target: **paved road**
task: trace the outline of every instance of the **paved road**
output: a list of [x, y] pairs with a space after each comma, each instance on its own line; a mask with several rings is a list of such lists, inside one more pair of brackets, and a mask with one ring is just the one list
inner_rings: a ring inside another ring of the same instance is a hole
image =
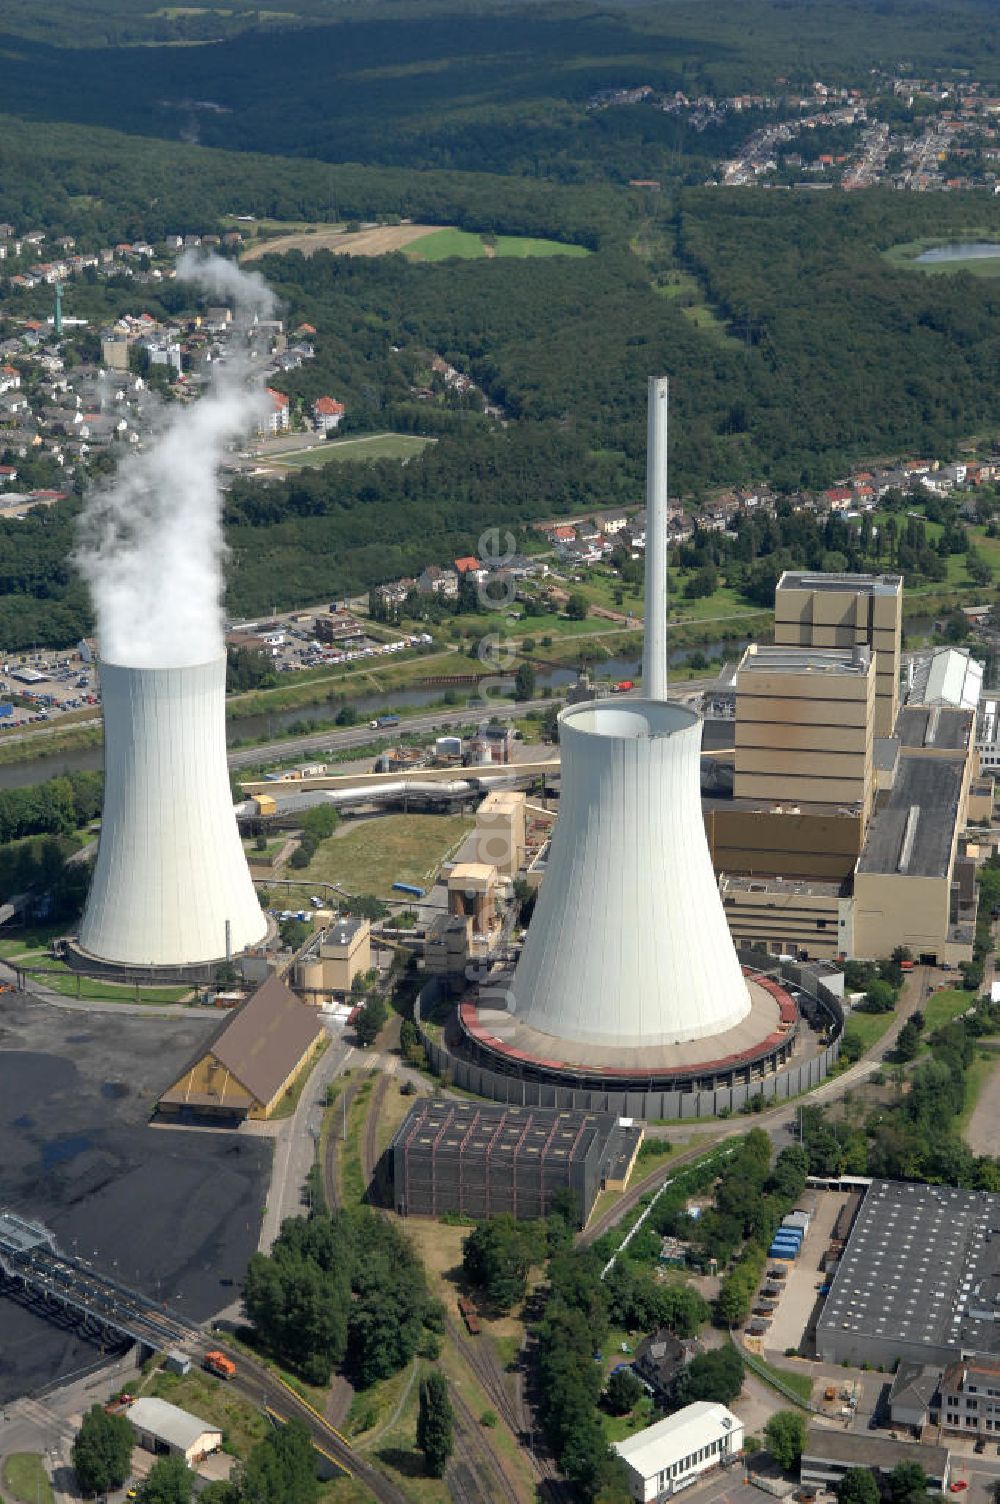
[[262, 1130], [271, 1129], [275, 1142], [271, 1183], [258, 1247], [262, 1253], [269, 1253], [284, 1221], [303, 1212], [303, 1188], [316, 1154], [316, 1147], [321, 1129], [327, 1088], [330, 1082], [348, 1066], [356, 1052], [352, 1043], [344, 1036], [342, 1023], [329, 1023], [331, 1042], [311, 1073], [293, 1115], [280, 1123], [260, 1124]]

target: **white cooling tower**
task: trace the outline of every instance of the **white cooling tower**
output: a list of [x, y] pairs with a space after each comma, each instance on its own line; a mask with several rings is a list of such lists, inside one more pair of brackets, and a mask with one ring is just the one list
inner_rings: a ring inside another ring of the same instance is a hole
[[510, 991], [508, 1006], [522, 1029], [552, 1038], [551, 1050], [561, 1058], [574, 1056], [568, 1045], [595, 1046], [610, 1066], [618, 1051], [648, 1051], [727, 1034], [751, 1015], [751, 1001], [725, 917], [707, 843], [700, 801], [701, 718], [692, 710], [667, 702], [667, 473], [668, 383], [663, 377], [648, 382], [646, 606], [642, 699], [576, 705], [560, 713], [561, 791], [559, 814], [543, 881]]
[[664, 1046], [721, 1034], [739, 1024], [750, 1011], [750, 1000], [724, 914], [706, 840], [700, 801], [701, 719], [683, 706], [647, 700], [575, 705], [559, 715], [562, 797], [549, 860], [511, 989], [517, 1021], [556, 1039], [605, 1046], [609, 1050]]
[[184, 668], [135, 668], [107, 662], [100, 663], [105, 745], [105, 787], [100, 846], [79, 938], [80, 949], [94, 957], [124, 965], [173, 967], [212, 963], [264, 939], [267, 924], [253, 887], [237, 829], [227, 769], [225, 738], [225, 654], [208, 662]]

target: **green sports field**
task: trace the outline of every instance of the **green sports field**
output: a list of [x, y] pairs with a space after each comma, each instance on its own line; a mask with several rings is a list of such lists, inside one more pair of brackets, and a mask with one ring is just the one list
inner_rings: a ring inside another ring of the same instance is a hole
[[474, 259], [485, 258], [492, 254], [497, 257], [512, 258], [567, 256], [580, 257], [590, 254], [586, 247], [541, 238], [500, 235], [495, 238], [495, 245], [488, 246], [481, 234], [446, 227], [410, 243], [406, 248], [406, 254], [413, 258], [428, 261], [438, 261], [450, 258]]
[[340, 440], [318, 445], [311, 448], [270, 456], [268, 462], [280, 467], [290, 469], [322, 467], [332, 461], [382, 459], [386, 458], [404, 460], [420, 452], [432, 440], [418, 435], [383, 433]]

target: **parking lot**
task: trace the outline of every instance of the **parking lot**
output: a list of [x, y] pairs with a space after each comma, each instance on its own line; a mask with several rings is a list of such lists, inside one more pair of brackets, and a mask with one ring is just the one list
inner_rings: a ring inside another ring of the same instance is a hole
[[773, 1316], [771, 1326], [764, 1339], [765, 1348], [779, 1355], [791, 1348], [805, 1352], [802, 1346], [803, 1338], [820, 1297], [818, 1288], [826, 1282], [819, 1267], [823, 1254], [830, 1242], [837, 1216], [848, 1198], [846, 1194], [834, 1192], [819, 1192], [816, 1212], [805, 1236], [799, 1256], [796, 1260], [783, 1266], [787, 1271], [777, 1309]]
[[57, 719], [68, 712], [92, 710], [96, 715], [101, 700], [94, 665], [85, 661], [78, 649], [45, 653], [41, 652], [12, 656], [0, 664], [0, 729], [10, 729], [32, 723]]

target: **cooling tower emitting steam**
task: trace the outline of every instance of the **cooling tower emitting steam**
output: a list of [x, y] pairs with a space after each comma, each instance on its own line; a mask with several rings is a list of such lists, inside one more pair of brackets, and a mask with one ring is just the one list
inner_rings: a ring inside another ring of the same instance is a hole
[[270, 315], [274, 298], [260, 274], [242, 272], [235, 264], [216, 257], [201, 259], [186, 254], [178, 261], [177, 274], [211, 295], [233, 298], [236, 315], [225, 360], [216, 362], [211, 387], [197, 402], [164, 406], [154, 439], [143, 453], [126, 456], [113, 483], [95, 492], [83, 511], [78, 564], [90, 587], [96, 613], [100, 655], [105, 661], [136, 667], [181, 667], [206, 662], [222, 651], [222, 565], [224, 553], [217, 471], [227, 445], [250, 431], [266, 406], [262, 386], [250, 382], [250, 363], [239, 346], [239, 330], [257, 316]]
[[184, 258], [177, 272], [213, 295], [232, 297], [237, 307], [225, 360], [216, 362], [210, 390], [196, 402], [167, 408], [148, 450], [125, 460], [113, 485], [97, 494], [84, 511], [80, 566], [91, 587], [97, 613], [105, 736], [105, 794], [98, 856], [78, 939], [82, 955], [121, 967], [175, 969], [201, 967], [238, 953], [263, 939], [268, 926], [250, 878], [233, 811], [225, 744], [225, 659], [221, 600], [223, 544], [217, 470], [226, 445], [247, 432], [262, 409], [262, 392], [250, 384], [250, 363], [242, 333], [256, 315], [270, 313], [272, 298], [262, 279], [221, 260]]

